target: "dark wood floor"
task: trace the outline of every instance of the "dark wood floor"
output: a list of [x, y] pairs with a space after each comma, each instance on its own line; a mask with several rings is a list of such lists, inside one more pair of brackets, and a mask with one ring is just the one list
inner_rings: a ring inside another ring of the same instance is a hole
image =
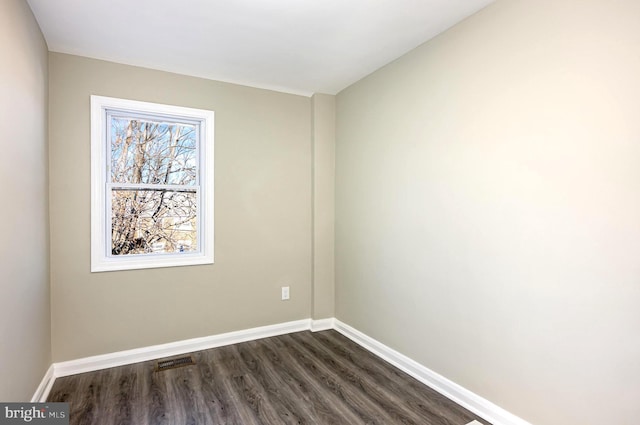
[[218, 425], [343, 424], [347, 425], [368, 424], [465, 425], [475, 419], [483, 424], [487, 423], [399, 370], [386, 363], [335, 331], [316, 332], [301, 332], [197, 352], [192, 354], [197, 364], [156, 372], [154, 360], [95, 372], [59, 378], [54, 383], [48, 402], [70, 402], [70, 424], [121, 425], [129, 424]]

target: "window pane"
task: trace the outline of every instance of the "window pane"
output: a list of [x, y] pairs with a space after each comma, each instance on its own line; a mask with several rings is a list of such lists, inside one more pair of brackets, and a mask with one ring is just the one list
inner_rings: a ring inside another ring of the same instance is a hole
[[112, 190], [112, 255], [120, 255], [154, 253], [194, 252], [198, 250], [197, 241], [197, 207], [195, 191], [185, 192], [158, 190]]
[[190, 185], [196, 185], [196, 141], [197, 133], [195, 125], [180, 123], [173, 123], [128, 117], [122, 117], [110, 116], [111, 182], [116, 183]]

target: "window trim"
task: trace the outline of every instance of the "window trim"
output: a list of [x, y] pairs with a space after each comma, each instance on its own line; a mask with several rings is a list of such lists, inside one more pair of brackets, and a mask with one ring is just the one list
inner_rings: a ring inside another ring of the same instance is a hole
[[[169, 267], [208, 264], [214, 264], [214, 111], [93, 95], [91, 99], [91, 272], [97, 272]], [[107, 166], [109, 143], [107, 136], [107, 110], [116, 110], [136, 114], [152, 114], [175, 117], [179, 119], [197, 121], [200, 127], [200, 138], [198, 146], [200, 190], [200, 210], [198, 215], [200, 252], [180, 253], [149, 254], [125, 256], [109, 256], [111, 244], [110, 235], [107, 235], [107, 208], [109, 204], [107, 200]]]

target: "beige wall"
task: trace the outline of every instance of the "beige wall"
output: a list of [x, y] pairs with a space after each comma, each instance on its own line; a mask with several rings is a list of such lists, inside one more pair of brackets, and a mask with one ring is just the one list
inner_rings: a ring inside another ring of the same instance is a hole
[[313, 170], [313, 276], [312, 284], [313, 296], [311, 317], [315, 320], [334, 317], [335, 295], [335, 272], [334, 267], [335, 223], [335, 96], [323, 94], [316, 94], [311, 98], [312, 110]]
[[22, 0], [2, 0], [0, 4], [0, 106], [0, 144], [2, 163], [0, 167], [0, 180], [3, 184], [2, 200], [0, 210], [0, 343], [0, 401], [29, 401], [51, 362], [50, 336], [49, 283], [47, 145], [47, 47], [39, 28], [26, 2]]
[[[50, 93], [51, 263], [53, 360], [60, 361], [311, 317], [311, 114], [309, 98], [200, 79], [62, 54], [50, 53]], [[215, 110], [215, 265], [98, 273], [90, 273], [90, 142], [89, 99], [92, 94]], [[280, 298], [280, 286], [291, 286], [291, 300], [282, 302]]]
[[550, 425], [636, 424], [640, 415], [640, 137], [640, 2], [633, 0], [602, 1], [598, 0], [500, 0], [483, 11], [340, 93], [337, 98], [336, 197], [336, 317], [532, 423]]

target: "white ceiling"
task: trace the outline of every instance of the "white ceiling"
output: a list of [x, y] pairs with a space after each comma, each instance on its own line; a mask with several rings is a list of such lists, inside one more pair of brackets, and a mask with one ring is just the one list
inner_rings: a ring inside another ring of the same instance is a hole
[[28, 0], [51, 51], [73, 54], [223, 81], [305, 95], [320, 93], [334, 94], [438, 34], [489, 4], [494, 0]]

